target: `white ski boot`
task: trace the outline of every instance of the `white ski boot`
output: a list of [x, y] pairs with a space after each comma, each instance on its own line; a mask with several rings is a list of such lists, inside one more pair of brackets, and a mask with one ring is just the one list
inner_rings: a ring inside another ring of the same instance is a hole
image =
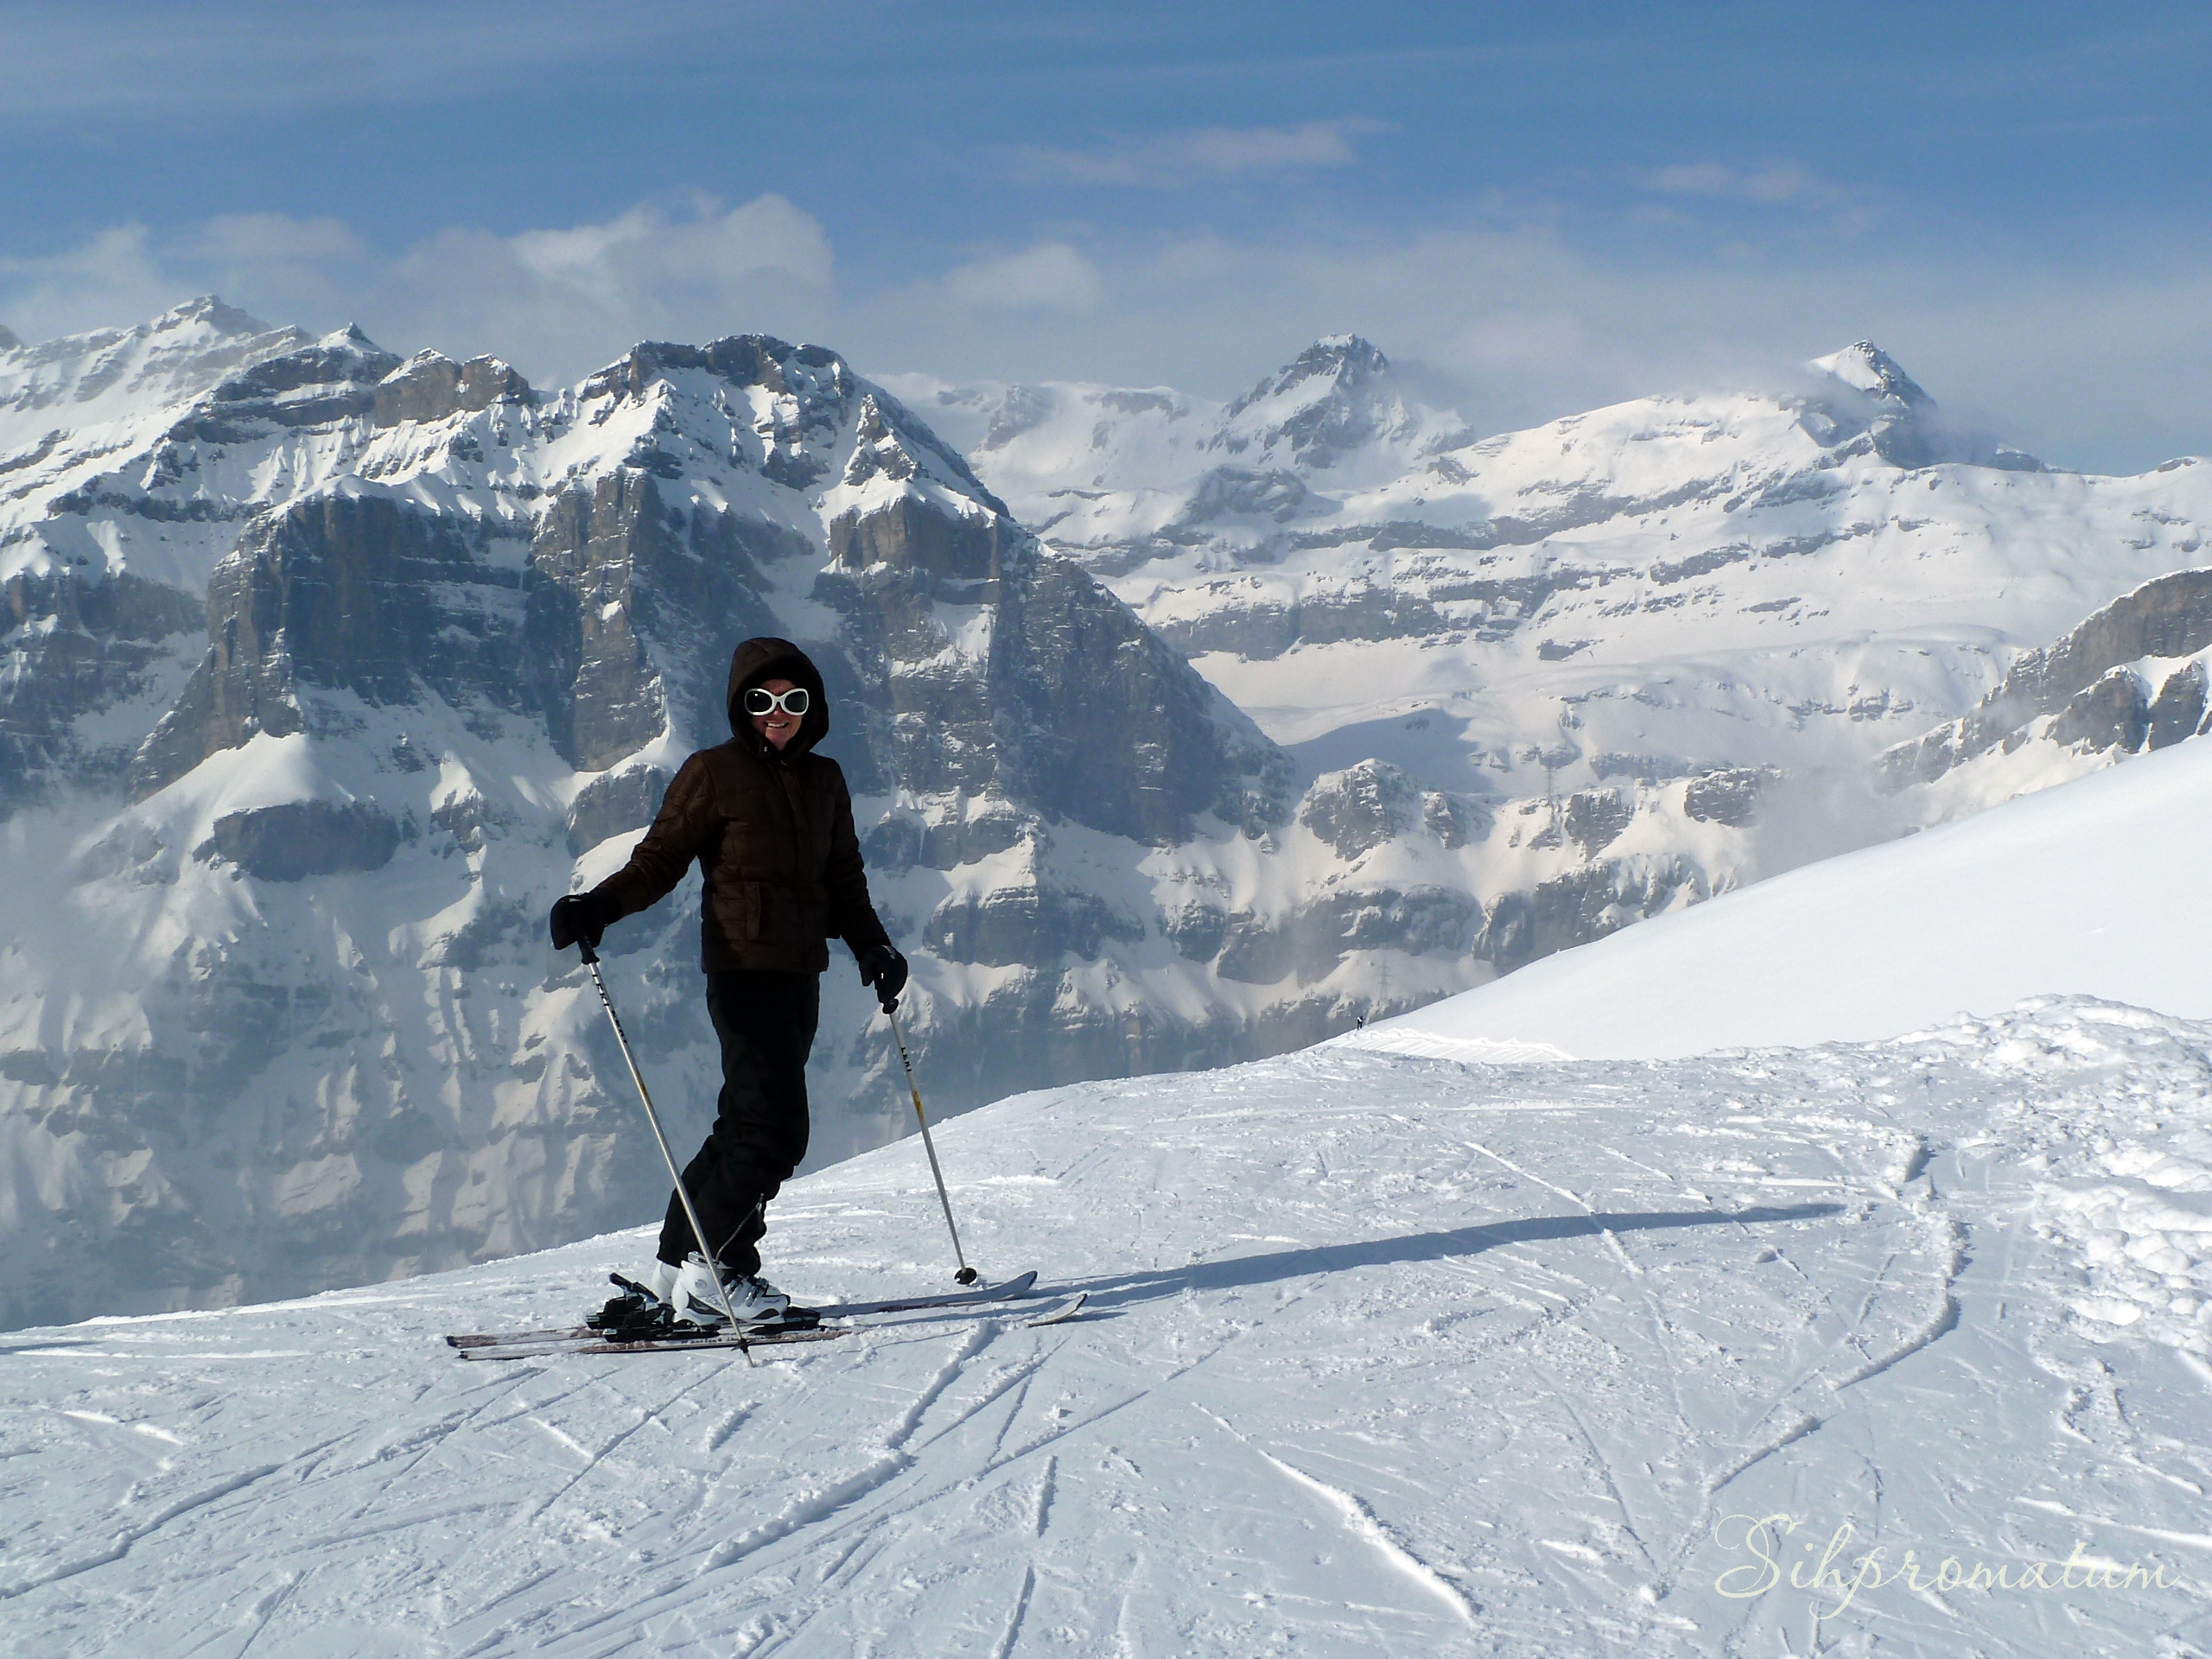
[[[717, 1263], [711, 1272], [704, 1256], [695, 1251], [688, 1256], [675, 1282], [671, 1300], [678, 1318], [701, 1325], [726, 1325], [731, 1311], [734, 1313], [740, 1327], [779, 1323], [785, 1318], [791, 1299], [759, 1275], [739, 1275]], [[726, 1313], [714, 1281], [717, 1272], [731, 1305]]]

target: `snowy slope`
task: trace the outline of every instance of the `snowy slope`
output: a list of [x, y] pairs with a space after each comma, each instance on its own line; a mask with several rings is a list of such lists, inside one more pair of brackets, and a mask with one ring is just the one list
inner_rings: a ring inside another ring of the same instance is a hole
[[242, 369], [308, 344], [312, 337], [296, 327], [271, 327], [211, 297], [202, 297], [133, 327], [99, 330], [25, 346], [10, 336], [0, 340], [0, 446], [16, 452], [57, 430], [77, 433], [104, 429], [200, 397]]
[[[1058, 1329], [921, 1318], [753, 1369], [725, 1357], [569, 1357], [492, 1367], [460, 1362], [439, 1332], [565, 1318], [648, 1248], [642, 1232], [465, 1272], [296, 1303], [16, 1333], [0, 1367], [0, 1648], [29, 1655], [1221, 1655], [2205, 1654], [2212, 1326], [2212, 1028], [2094, 1001], [2052, 1001], [1885, 1044], [1669, 1062], [1479, 1066], [1332, 1047], [1206, 1075], [1082, 1086], [1006, 1102], [946, 1127], [940, 1144], [976, 1259], [1091, 1292], [1089, 1316]], [[798, 1183], [768, 1239], [777, 1276], [817, 1295], [944, 1281], [926, 1175], [910, 1143]]]
[[2185, 743], [1905, 839], [1827, 860], [1533, 964], [1504, 979], [1337, 1040], [1433, 1054], [1530, 1056], [1540, 1047], [1587, 1058], [1660, 1058], [1730, 1048], [1882, 1039], [1964, 1012], [1991, 1015], [2040, 992], [2091, 995], [2212, 1020], [2212, 978], [2202, 945], [2202, 919], [2212, 912], [2212, 862], [2204, 856], [2204, 825], [2212, 820], [2212, 744]]
[[1471, 436], [1458, 416], [1424, 406], [1404, 391], [1382, 353], [1356, 335], [1325, 338], [1227, 404], [1167, 388], [1123, 388], [1080, 383], [951, 386], [921, 375], [889, 375], [884, 382], [922, 408], [944, 433], [967, 450], [1033, 527], [1087, 547], [1129, 542], [1188, 517], [1195, 495], [1211, 479], [1211, 511], [1235, 514], [1233, 485], [1258, 481], [1244, 512], [1277, 513], [1307, 499], [1310, 481], [1325, 476], [1334, 487], [1381, 486]]

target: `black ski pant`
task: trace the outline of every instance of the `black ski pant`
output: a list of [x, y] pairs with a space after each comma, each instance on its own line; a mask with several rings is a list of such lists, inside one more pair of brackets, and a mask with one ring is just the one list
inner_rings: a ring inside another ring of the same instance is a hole
[[[766, 1230], [764, 1209], [805, 1154], [810, 1127], [804, 1071], [819, 1017], [819, 976], [765, 970], [738, 970], [708, 974], [708, 1010], [721, 1046], [723, 1078], [715, 1125], [682, 1175], [715, 1259], [740, 1275], [760, 1270], [759, 1243]], [[672, 1191], [658, 1251], [660, 1260], [677, 1265], [698, 1247], [679, 1198]]]

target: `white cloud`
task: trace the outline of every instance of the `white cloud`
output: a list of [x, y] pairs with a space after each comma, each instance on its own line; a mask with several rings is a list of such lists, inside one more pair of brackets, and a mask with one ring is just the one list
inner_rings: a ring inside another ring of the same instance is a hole
[[0, 315], [26, 341], [105, 325], [126, 325], [156, 314], [188, 296], [154, 251], [152, 236], [143, 225], [129, 224], [102, 230], [81, 245], [48, 257], [0, 257], [0, 295], [5, 295], [5, 309]]
[[1350, 167], [1359, 161], [1353, 138], [1390, 129], [1389, 124], [1363, 119], [1316, 120], [1289, 127], [1205, 128], [1123, 142], [1090, 150], [1034, 148], [1020, 152], [1017, 169], [1033, 181], [1083, 184], [1172, 188], [1247, 176]]
[[463, 354], [489, 351], [515, 363], [534, 378], [575, 378], [645, 338], [702, 340], [754, 330], [816, 338], [831, 321], [836, 261], [821, 223], [781, 196], [770, 194], [730, 208], [709, 196], [640, 204], [602, 222], [525, 231], [507, 238], [472, 229], [449, 229], [411, 249], [375, 276], [361, 308], [372, 331]]
[[358, 236], [340, 220], [326, 215], [302, 220], [276, 213], [218, 215], [186, 232], [169, 244], [165, 253], [171, 258], [211, 261], [246, 269], [266, 263], [310, 264], [359, 262], [368, 251]]
[[255, 296], [251, 305], [278, 323], [314, 319], [334, 324], [354, 320], [363, 276], [375, 268], [372, 251], [345, 222], [327, 215], [298, 219], [277, 213], [219, 215], [167, 238], [152, 251], [160, 269], [182, 276], [191, 291]]
[[[1777, 161], [1755, 168], [1739, 168], [1713, 162], [1673, 165], [1636, 175], [1633, 181], [1643, 190], [1664, 198], [1745, 204], [1756, 208], [1789, 209], [1816, 216], [1832, 232], [1850, 237], [1869, 230], [1877, 219], [1879, 203], [1877, 191], [1824, 178], [1796, 162]], [[1696, 220], [1672, 206], [1650, 204], [1637, 216], [1640, 223], [1693, 225]]]
[[[166, 238], [121, 225], [50, 257], [0, 257], [0, 318], [25, 340], [143, 318], [211, 289], [270, 320], [324, 329], [357, 320], [389, 348], [503, 355], [541, 385], [573, 381], [646, 338], [698, 340], [750, 330], [830, 345], [867, 372], [920, 371], [946, 380], [1081, 378], [1233, 396], [1319, 335], [1351, 327], [1404, 365], [1449, 380], [1424, 392], [1494, 431], [1649, 392], [1783, 381], [1795, 364], [1865, 335], [1884, 344], [1948, 407], [2061, 464], [2136, 470], [2176, 453], [2212, 452], [2212, 384], [2198, 370], [2212, 350], [2212, 243], [2132, 247], [2107, 264], [2029, 261], [2016, 249], [1914, 249], [1781, 232], [1732, 257], [1688, 251], [1677, 228], [1640, 232], [1626, 218], [1579, 240], [1560, 224], [1456, 226], [1395, 236], [1329, 224], [1261, 238], [1085, 233], [960, 263], [935, 275], [845, 273], [820, 222], [779, 196], [730, 207], [702, 198], [640, 204], [599, 221], [505, 235], [449, 229], [394, 256], [377, 251], [337, 219], [236, 215]], [[1680, 189], [1656, 200], [1693, 205], [1700, 198]]]
[[1812, 200], [1824, 204], [1848, 194], [1842, 188], [1819, 178], [1796, 163], [1775, 163], [1756, 170], [1741, 170], [1717, 163], [1708, 162], [1664, 167], [1643, 176], [1643, 186], [1653, 192], [1745, 200], [1771, 207]]
[[490, 351], [541, 379], [574, 379], [647, 337], [698, 340], [750, 330], [813, 334], [830, 322], [836, 257], [822, 225], [784, 198], [772, 194], [732, 207], [706, 195], [637, 205], [603, 222], [525, 231], [508, 238], [467, 227], [445, 230], [391, 257], [379, 254], [340, 219], [264, 213], [219, 216], [158, 240], [141, 226], [118, 226], [50, 258], [0, 260], [0, 316], [27, 340], [141, 319], [195, 293], [213, 291], [271, 320], [323, 329], [357, 321], [384, 344], [404, 352], [428, 344], [461, 356]]
[[1097, 274], [1090, 261], [1064, 242], [1041, 244], [1015, 254], [976, 261], [956, 267], [943, 279], [945, 292], [968, 306], [1017, 309], [1040, 308], [1077, 314], [1091, 311], [1101, 296]]
[[[1834, 228], [1854, 233], [1872, 223], [1877, 194], [1872, 190], [1825, 178], [1796, 162], [1769, 162], [1758, 168], [1732, 168], [1719, 162], [1689, 162], [1634, 175], [1637, 186], [1661, 197], [1700, 197], [1707, 201], [1745, 201], [1756, 208], [1796, 208], [1832, 215]], [[1645, 220], [1655, 221], [1669, 211], [1662, 208]]]
[[826, 233], [818, 222], [779, 195], [770, 194], [728, 211], [707, 196], [690, 198], [688, 216], [678, 218], [659, 205], [639, 205], [604, 223], [519, 233], [510, 241], [518, 258], [537, 279], [618, 307], [630, 296], [678, 289], [707, 289], [765, 272], [778, 273], [810, 289], [827, 289], [832, 278], [833, 257]]

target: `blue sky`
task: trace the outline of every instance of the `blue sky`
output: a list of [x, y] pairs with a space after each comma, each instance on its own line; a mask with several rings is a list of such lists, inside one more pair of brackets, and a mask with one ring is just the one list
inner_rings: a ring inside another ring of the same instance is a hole
[[1323, 332], [1358, 330], [1483, 426], [1511, 426], [1643, 391], [1758, 381], [1863, 334], [1877, 338], [1943, 400], [2065, 464], [2130, 470], [2212, 445], [2210, 11], [2200, 6], [1797, 6], [578, 4], [522, 5], [9, 7], [0, 29], [0, 319], [26, 338], [136, 318], [207, 289], [276, 320], [361, 324], [393, 348], [499, 353], [543, 381], [577, 376], [643, 335], [690, 337], [757, 328], [832, 344], [867, 370], [973, 378], [1085, 378], [1233, 392]]

